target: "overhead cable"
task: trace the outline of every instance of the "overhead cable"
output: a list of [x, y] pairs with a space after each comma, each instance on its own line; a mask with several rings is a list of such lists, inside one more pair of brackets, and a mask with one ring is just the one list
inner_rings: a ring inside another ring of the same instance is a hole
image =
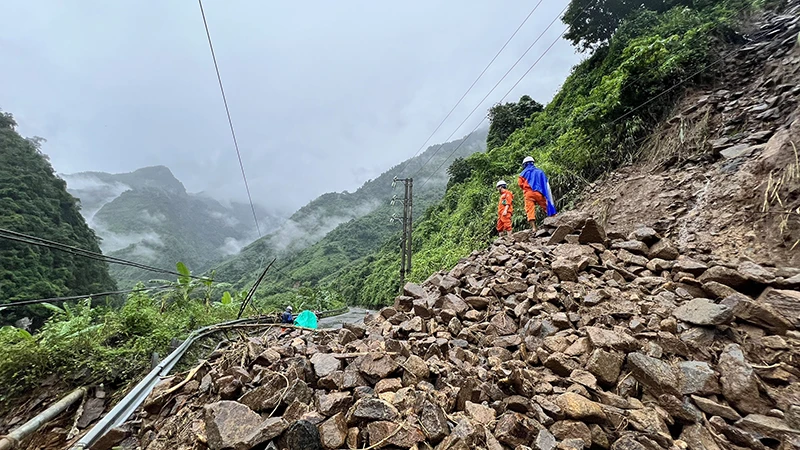
[[218, 82], [222, 97], [233, 141], [241, 171], [248, 198], [259, 237], [262, 236], [259, 223], [246, 176], [244, 167], [229, 108], [219, 69], [204, 10], [202, 0], [198, 0], [208, 42], [214, 65]]

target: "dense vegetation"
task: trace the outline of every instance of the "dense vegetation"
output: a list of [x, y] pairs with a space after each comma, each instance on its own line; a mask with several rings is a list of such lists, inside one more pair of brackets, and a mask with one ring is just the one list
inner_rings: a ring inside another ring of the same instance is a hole
[[[579, 48], [594, 49], [591, 55], [574, 69], [555, 98], [543, 109], [527, 95], [516, 103], [497, 105], [490, 110], [491, 125], [487, 152], [454, 161], [449, 171], [451, 178], [444, 198], [426, 212], [413, 231], [415, 252], [412, 278], [420, 281], [436, 271], [451, 267], [461, 258], [488, 244], [496, 220], [494, 183], [499, 179], [516, 180], [524, 156], [531, 154], [548, 174], [560, 208], [571, 207], [583, 187], [604, 173], [637, 158], [640, 142], [665, 116], [682, 93], [682, 89], [667, 90], [682, 82], [697, 83], [713, 76], [713, 67], [705, 68], [717, 58], [716, 48], [736, 37], [735, 30], [739, 21], [755, 7], [750, 0], [649, 2], [573, 0], [563, 20], [570, 25], [568, 36]], [[376, 253], [363, 258], [331, 282], [343, 292], [351, 292], [350, 284], [360, 286], [358, 294], [347, 297], [369, 305], [385, 304], [397, 293], [398, 250], [389, 242]], [[517, 210], [522, 210], [522, 194], [512, 182]], [[514, 229], [525, 227], [524, 217], [516, 215]]]
[[[90, 224], [104, 241], [100, 243], [107, 254], [163, 268], [169, 268], [180, 260], [199, 271], [207, 270], [214, 263], [238, 251], [242, 243], [249, 242], [257, 236], [250, 206], [234, 202], [226, 206], [206, 195], [189, 193], [166, 166], [155, 166], [139, 169], [130, 173], [113, 174], [98, 172], [89, 172], [65, 175], [68, 190], [81, 200], [82, 209]], [[129, 288], [137, 282], [152, 279], [153, 273], [135, 268], [115, 265], [110, 268], [112, 276], [121, 287]], [[275, 228], [279, 219], [258, 208], [262, 229], [267, 230]]]
[[[323, 195], [294, 214], [291, 220], [310, 233], [298, 242], [291, 233], [282, 230], [253, 243], [233, 258], [216, 268], [216, 277], [225, 280], [238, 279], [237, 287], [250, 287], [272, 257], [279, 256], [278, 263], [268, 273], [258, 292], [259, 298], [266, 303], [277, 307], [286, 303], [296, 296], [300, 287], [321, 287], [332, 297], [353, 304], [376, 304], [371, 292], [381, 289], [396, 289], [398, 266], [400, 223], [389, 218], [401, 212], [402, 184], [392, 187], [393, 176], [414, 176], [414, 215], [418, 217], [442, 197], [448, 177], [445, 164], [450, 156], [465, 157], [485, 148], [486, 131], [481, 129], [467, 138], [432, 146], [420, 155], [405, 162], [366, 183], [354, 193], [333, 193]], [[375, 253], [385, 246], [396, 264], [386, 266], [386, 272], [370, 273]], [[321, 229], [309, 229], [312, 223], [328, 233], [310, 240]], [[394, 194], [399, 196], [393, 207], [389, 201]], [[325, 222], [332, 222], [332, 227], [324, 230]], [[340, 223], [345, 216], [351, 218]], [[315, 219], [309, 224], [308, 217]]]
[[[67, 192], [64, 181], [57, 177], [45, 155], [40, 151], [38, 139], [25, 139], [15, 131], [16, 124], [10, 114], [0, 112], [0, 213], [0, 228], [59, 242], [99, 253], [98, 239], [80, 214], [77, 200]], [[7, 240], [0, 238], [0, 324], [9, 323], [26, 316], [34, 319], [34, 326], [50, 314], [46, 309], [39, 307], [15, 309], [3, 309], [2, 304], [10, 301], [76, 295], [113, 290], [115, 285], [109, 274], [106, 264], [60, 251]]]

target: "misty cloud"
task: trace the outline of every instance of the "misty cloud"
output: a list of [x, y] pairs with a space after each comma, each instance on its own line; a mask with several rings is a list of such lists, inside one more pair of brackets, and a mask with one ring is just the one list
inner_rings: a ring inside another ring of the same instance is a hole
[[[351, 190], [413, 154], [534, 6], [524, 0], [443, 2], [418, 0], [396, 3], [354, 0], [345, 4], [320, 0], [305, 3], [207, 0], [206, 11], [254, 201], [271, 210], [293, 211], [324, 192]], [[0, 108], [15, 114], [21, 134], [48, 138], [43, 148], [58, 172], [72, 173], [90, 170], [116, 173], [159, 164], [169, 166], [190, 192], [207, 191], [211, 196], [247, 201], [197, 3], [148, 0], [86, 1], [77, 2], [12, 0], [4, 3], [0, 22], [0, 86]], [[429, 144], [442, 143], [565, 5], [564, 0], [545, 0]], [[579, 57], [565, 40], [559, 40], [529, 75], [515, 88], [506, 101], [528, 94], [542, 103], [548, 102]], [[559, 36], [565, 27], [558, 21], [454, 136], [465, 135]]]
[[312, 244], [320, 240], [329, 232], [341, 224], [370, 213], [380, 205], [380, 201], [372, 201], [351, 210], [349, 215], [329, 216], [325, 216], [324, 222], [316, 215], [309, 216], [299, 221], [291, 220], [287, 220], [277, 231], [273, 232], [270, 241], [271, 246], [279, 251], [283, 251], [291, 247], [296, 248], [301, 248]]

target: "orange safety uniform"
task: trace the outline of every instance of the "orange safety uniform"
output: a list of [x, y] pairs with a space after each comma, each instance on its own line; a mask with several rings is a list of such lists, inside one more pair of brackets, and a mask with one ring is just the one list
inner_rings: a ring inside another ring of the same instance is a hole
[[[507, 189], [503, 189], [501, 192], [498, 204], [498, 213], [497, 232], [512, 231], [512, 227], [513, 199], [513, 193]], [[503, 213], [508, 207], [506, 214]]]
[[545, 211], [547, 211], [547, 202], [544, 196], [541, 192], [535, 191], [531, 188], [527, 181], [521, 175], [518, 179], [518, 184], [523, 191], [524, 195], [524, 203], [528, 221], [536, 221], [536, 205], [538, 205]]

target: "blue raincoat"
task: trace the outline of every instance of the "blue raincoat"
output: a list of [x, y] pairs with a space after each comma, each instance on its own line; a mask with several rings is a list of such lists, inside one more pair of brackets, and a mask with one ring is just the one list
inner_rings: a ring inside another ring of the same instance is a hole
[[550, 216], [555, 215], [557, 212], [547, 177], [542, 170], [538, 168], [532, 163], [528, 163], [524, 168], [520, 176], [526, 181], [533, 191], [538, 191], [545, 197], [547, 204], [547, 215]]

